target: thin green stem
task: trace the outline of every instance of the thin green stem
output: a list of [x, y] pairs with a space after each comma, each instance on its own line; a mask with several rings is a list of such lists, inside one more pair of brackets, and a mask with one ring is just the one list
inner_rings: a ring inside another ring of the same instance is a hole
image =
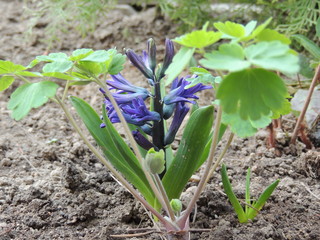
[[69, 82], [71, 81], [67, 80], [64, 90], [62, 98], [62, 102], [64, 102], [66, 98], [69, 87]]
[[174, 221], [175, 223], [175, 216], [170, 204], [169, 199], [167, 195], [164, 187], [160, 178], [158, 174], [154, 174], [154, 178], [159, 189], [164, 199], [165, 205], [167, 210], [166, 210], [169, 216], [173, 223]]
[[55, 98], [58, 103], [63, 110], [66, 116], [71, 124], [82, 139], [88, 147], [93, 153], [111, 172], [120, 183], [139, 201], [155, 216], [162, 222], [168, 224], [173, 225], [172, 223], [167, 220], [156, 210], [134, 189], [131, 185], [101, 154], [89, 141], [80, 128], [66, 106], [60, 99], [57, 95]]
[[210, 150], [205, 169], [205, 171], [202, 176], [198, 186], [195, 193], [183, 215], [179, 221], [181, 223], [185, 223], [189, 217], [190, 213], [191, 213], [196, 202], [199, 198], [202, 191], [204, 187], [207, 182], [211, 166], [212, 166], [217, 145], [219, 136], [219, 130], [221, 125], [222, 111], [221, 106], [218, 106], [218, 108], [214, 130], [213, 138]]
[[207, 178], [207, 183], [209, 180], [212, 176], [217, 167], [219, 166], [224, 156], [231, 144], [234, 136], [234, 133], [231, 133], [229, 136], [228, 140], [223, 150], [216, 161], [215, 162], [211, 169], [209, 174]]
[[19, 78], [26, 83], [31, 83], [31, 81], [30, 81], [24, 77], [20, 75], [16, 75], [15, 73], [15, 76]]

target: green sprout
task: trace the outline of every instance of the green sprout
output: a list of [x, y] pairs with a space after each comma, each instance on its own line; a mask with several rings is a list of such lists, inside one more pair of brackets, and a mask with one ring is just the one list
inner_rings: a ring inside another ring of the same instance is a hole
[[221, 171], [222, 181], [225, 192], [227, 194], [228, 198], [232, 205], [238, 217], [240, 223], [246, 223], [250, 220], [253, 220], [262, 208], [273, 192], [277, 186], [280, 180], [277, 180], [270, 184], [260, 196], [257, 201], [253, 201], [250, 197], [250, 168], [248, 168], [246, 178], [245, 202], [245, 208], [242, 207], [239, 200], [234, 193], [229, 178], [228, 178], [226, 166], [223, 163]]

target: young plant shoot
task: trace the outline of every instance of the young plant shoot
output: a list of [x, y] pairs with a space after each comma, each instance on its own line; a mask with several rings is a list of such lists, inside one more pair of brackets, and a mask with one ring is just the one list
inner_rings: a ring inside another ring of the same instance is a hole
[[[19, 120], [26, 116], [32, 108], [38, 108], [50, 99], [59, 105], [74, 128], [97, 158], [108, 168], [116, 179], [152, 214], [158, 229], [162, 228], [168, 239], [190, 239], [189, 217], [205, 185], [220, 163], [235, 134], [241, 137], [253, 136], [257, 129], [266, 126], [275, 118], [290, 111], [290, 104], [287, 99], [288, 94], [282, 79], [274, 71], [292, 75], [299, 71], [298, 58], [288, 45], [290, 42], [286, 37], [267, 27], [271, 19], [258, 26], [256, 21], [252, 21], [245, 25], [229, 22], [219, 22], [209, 27], [215, 27], [217, 31], [208, 31], [208, 23], [202, 29], [187, 34], [173, 40], [165, 39], [165, 52], [162, 63], [156, 63], [156, 46], [153, 38], [147, 41], [147, 50], [140, 55], [131, 50], [126, 51], [126, 56], [145, 78], [149, 86], [145, 88], [134, 84], [120, 73], [126, 58], [113, 49], [107, 50], [77, 49], [69, 56], [64, 53], [52, 53], [47, 56], [39, 56], [27, 66], [17, 65], [9, 61], [0, 61], [0, 90], [6, 90], [16, 78], [25, 82], [12, 93], [8, 106], [15, 120]], [[101, 100], [102, 108], [98, 113], [85, 101], [75, 96], [67, 98], [69, 86], [95, 83], [104, 98]], [[179, 198], [190, 178], [202, 164], [206, 164], [195, 194], [184, 209]], [[246, 217], [240, 220], [253, 219], [267, 199], [266, 194], [262, 194], [258, 201], [252, 204], [247, 197], [247, 210], [240, 212]], [[98, 145], [99, 150], [89, 141], [76, 122], [65, 103], [69, 100]], [[198, 108], [196, 104], [198, 92], [215, 90], [214, 104]], [[178, 76], [189, 64], [195, 52], [204, 55], [197, 67], [190, 68], [191, 76]], [[220, 155], [216, 155], [216, 147], [227, 127], [232, 130], [228, 142]], [[178, 149], [174, 152], [171, 147], [184, 120], [188, 119], [184, 127]], [[121, 123], [125, 132], [126, 140], [122, 138], [115, 127], [114, 123]], [[36, 64], [44, 63], [41, 73], [30, 71]], [[173, 41], [182, 46], [175, 56]], [[215, 50], [206, 53], [206, 46], [216, 46]], [[216, 74], [212, 75], [207, 69], [213, 70]], [[64, 91], [56, 91], [63, 86]]]

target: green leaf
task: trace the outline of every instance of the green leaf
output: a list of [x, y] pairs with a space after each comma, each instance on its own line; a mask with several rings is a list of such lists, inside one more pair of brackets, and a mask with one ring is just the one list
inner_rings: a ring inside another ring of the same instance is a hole
[[247, 171], [246, 180], [245, 197], [245, 201], [246, 203], [245, 208], [245, 212], [247, 216], [249, 209], [250, 204], [251, 206], [250, 190], [250, 172], [251, 174], [250, 166]]
[[244, 223], [248, 221], [248, 219], [239, 201], [233, 191], [232, 186], [228, 177], [227, 172], [226, 166], [223, 163], [221, 170], [222, 183], [223, 183], [224, 190], [237, 215], [240, 223]]
[[306, 50], [318, 60], [320, 60], [320, 47], [312, 41], [305, 36], [297, 34], [293, 35], [290, 37], [292, 38], [302, 45]]
[[75, 97], [70, 97], [71, 102], [74, 107], [91, 134], [97, 143], [101, 148], [106, 158], [118, 171], [122, 173], [124, 177], [134, 185], [142, 194], [150, 204], [154, 204], [154, 195], [148, 183], [139, 163], [137, 159], [127, 144], [126, 144], [105, 114], [105, 110], [103, 110], [104, 117], [104, 121], [107, 126], [104, 128], [99, 128], [102, 121], [97, 113], [92, 109], [90, 105], [83, 100], [79, 98]]
[[219, 46], [219, 50], [217, 51], [213, 51], [212, 53], [208, 53], [204, 55], [205, 59], [201, 59], [200, 62], [203, 66], [210, 69], [219, 70], [227, 70], [232, 72], [237, 71], [239, 71], [247, 68], [250, 66], [250, 62], [249, 62], [244, 59], [245, 57], [243, 48], [238, 44], [236, 43], [232, 43], [228, 44], [223, 44]]
[[213, 113], [214, 109], [213, 106], [207, 106], [209, 107], [200, 108], [195, 111], [191, 116], [186, 126], [178, 149], [176, 155], [167, 171], [162, 179], [164, 187], [170, 200], [174, 198], [179, 199], [180, 195], [191, 176], [197, 170], [198, 162], [206, 145], [207, 141], [203, 141], [208, 139], [209, 134], [212, 127], [213, 119]]
[[37, 60], [41, 62], [41, 61], [48, 62], [62, 61], [66, 61], [68, 60], [68, 56], [64, 53], [50, 53], [49, 55], [45, 55], [37, 56], [36, 59]]
[[69, 83], [69, 86], [78, 85], [83, 86], [81, 85], [86, 85], [92, 83], [92, 81], [78, 80], [80, 81], [76, 81]]
[[43, 75], [41, 73], [37, 72], [21, 71], [16, 71], [14, 74], [16, 75], [30, 77], [42, 77]]
[[197, 30], [179, 37], [175, 38], [173, 41], [178, 43], [186, 47], [195, 48], [200, 48], [200, 49], [210, 45], [218, 41], [220, 38], [222, 34], [218, 32], [201, 30]]
[[0, 79], [0, 91], [3, 91], [9, 87], [14, 81], [14, 77], [12, 76], [2, 76]]
[[99, 63], [105, 62], [111, 58], [109, 57], [113, 56], [110, 54], [111, 52], [104, 50], [99, 50], [97, 51], [96, 51], [92, 53], [86, 57], [81, 59], [81, 61], [82, 61], [99, 62], [101, 62]]
[[238, 136], [243, 138], [252, 136], [257, 132], [258, 128], [263, 128], [269, 125], [272, 121], [271, 117], [266, 116], [262, 116], [260, 119], [256, 120], [245, 120], [241, 118], [238, 112], [237, 113], [227, 114], [228, 113], [223, 113], [222, 120], [223, 123], [230, 126], [231, 131], [237, 135]]
[[46, 103], [50, 97], [52, 97], [55, 95], [56, 91], [59, 86], [55, 83], [48, 81], [43, 81], [35, 83], [28, 83], [21, 86], [16, 89], [12, 94], [8, 104], [8, 109], [12, 110], [12, 118], [16, 120], [20, 120], [27, 115], [32, 108], [37, 108]]
[[281, 34], [275, 30], [271, 29], [265, 29], [260, 32], [261, 33], [257, 36], [257, 40], [260, 42], [265, 41], [278, 41], [282, 42], [282, 43], [287, 45], [291, 44], [291, 40], [285, 36], [286, 35]]
[[166, 86], [168, 86], [183, 70], [189, 63], [192, 57], [195, 50], [195, 48], [182, 47], [179, 51], [174, 57], [172, 62], [166, 71], [165, 74], [167, 74]]
[[228, 21], [224, 23], [220, 22], [218, 22], [214, 23], [214, 25], [220, 32], [224, 34], [222, 37], [223, 38], [232, 39], [236, 39], [244, 37], [246, 33], [246, 30], [244, 26], [243, 25]]
[[217, 83], [217, 81], [220, 81], [221, 77], [213, 77], [211, 73], [205, 69], [204, 68], [192, 67], [191, 66], [190, 71], [198, 77], [190, 78], [185, 79], [191, 83], [184, 88], [186, 89], [190, 88], [200, 83], [207, 85], [211, 84], [214, 88], [215, 83]]
[[45, 65], [44, 65], [43, 69], [42, 69], [44, 73], [49, 73], [56, 72], [63, 73], [69, 70], [73, 66], [73, 62], [68, 60], [64, 61], [56, 61], [49, 63], [48, 63]]
[[26, 69], [25, 67], [21, 65], [17, 65], [9, 61], [6, 61], [0, 60], [0, 75], [3, 74], [14, 73], [18, 71], [22, 71]]
[[287, 99], [285, 99], [283, 103], [282, 108], [277, 111], [273, 111], [273, 114], [271, 118], [273, 119], [277, 119], [281, 117], [281, 115], [285, 115], [290, 113], [292, 111], [291, 106], [291, 104], [289, 100]]
[[267, 188], [261, 195], [255, 204], [253, 204], [253, 208], [250, 208], [247, 215], [248, 219], [249, 219], [253, 220], [258, 213], [262, 208], [273, 192], [279, 183], [279, 180], [277, 180], [270, 185]]
[[78, 61], [86, 57], [94, 52], [92, 49], [84, 48], [80, 49], [78, 49], [74, 51], [73, 52], [69, 59], [72, 61]]
[[108, 73], [112, 75], [115, 75], [119, 73], [124, 68], [123, 66], [125, 62], [126, 58], [126, 56], [118, 53], [114, 56], [113, 57], [111, 62], [109, 66]]
[[285, 85], [280, 77], [276, 74], [263, 69], [249, 69], [232, 73], [226, 76], [219, 86], [217, 93], [217, 99], [220, 99], [220, 103], [224, 112], [230, 114], [239, 112], [240, 117], [243, 119], [257, 120], [261, 118], [261, 116], [269, 116], [271, 112], [278, 111], [282, 108], [287, 95], [287, 91]]
[[284, 44], [279, 41], [273, 41], [271, 42], [261, 42], [250, 46], [245, 49], [245, 54], [248, 60], [253, 64], [257, 66], [272, 70], [280, 71], [286, 73], [293, 74], [299, 72], [299, 60], [298, 56], [296, 56], [290, 53], [290, 49], [288, 45]]
[[47, 73], [43, 73], [42, 75], [48, 77], [52, 77], [65, 80], [76, 80], [76, 78], [72, 76], [59, 72], [45, 72]]
[[103, 70], [102, 64], [100, 63], [93, 62], [87, 61], [79, 61], [77, 65], [76, 63], [76, 67], [80, 70], [80, 73], [78, 74], [84, 75], [88, 78], [90, 78], [91, 75], [96, 75], [100, 74]]
[[268, 26], [272, 19], [272, 17], [271, 17], [265, 21], [265, 22], [260, 25], [249, 35], [241, 39], [243, 41], [247, 41], [253, 39], [257, 36]]

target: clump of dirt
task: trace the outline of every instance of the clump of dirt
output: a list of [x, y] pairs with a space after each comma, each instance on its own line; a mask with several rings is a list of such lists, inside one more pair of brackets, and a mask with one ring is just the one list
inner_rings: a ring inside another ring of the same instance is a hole
[[[113, 239], [110, 235], [127, 233], [127, 229], [152, 228], [152, 222], [142, 206], [134, 200], [132, 196], [117, 183], [101, 163], [97, 160], [74, 132], [59, 108], [52, 101], [39, 109], [34, 110], [25, 118], [18, 122], [12, 120], [6, 106], [13, 87], [0, 94], [0, 239]], [[277, 189], [255, 220], [247, 224], [239, 224], [235, 214], [222, 189], [219, 171], [214, 175], [198, 202], [197, 207], [191, 217], [193, 229], [205, 229], [209, 231], [197, 231], [192, 233], [192, 239], [251, 239], [255, 240], [288, 239], [292, 240], [305, 239], [320, 239], [319, 221], [320, 217], [319, 148], [307, 150], [303, 144], [297, 143], [294, 155], [283, 137], [277, 140], [282, 152], [280, 156], [276, 150], [267, 148], [266, 142], [268, 133], [262, 129], [255, 137], [244, 139], [236, 138], [226, 155], [225, 160], [235, 193], [240, 197], [244, 195], [245, 174], [248, 167], [252, 168], [252, 196], [257, 197], [272, 182], [277, 179], [281, 180]], [[108, 18], [102, 20], [94, 34], [83, 39], [76, 33], [71, 31], [62, 37], [61, 45], [51, 52], [63, 51], [68, 53], [77, 48], [107, 49], [113, 47], [120, 49], [124, 47], [139, 51], [145, 48], [145, 41], [152, 36], [158, 44], [158, 50], [163, 52], [164, 37], [173, 37], [175, 30], [171, 23], [155, 16], [154, 9], [126, 16], [115, 10]], [[0, 16], [1, 47], [0, 59], [10, 60], [24, 65], [36, 56], [44, 53], [47, 46], [39, 40], [44, 36], [40, 25], [34, 32], [32, 44], [23, 41], [23, 33], [26, 25], [21, 16], [23, 10], [21, 1], [7, 1], [1, 0], [0, 5], [2, 12]], [[95, 86], [89, 85], [72, 90], [74, 94], [84, 98], [98, 110], [103, 100]], [[129, 80], [139, 84], [146, 84], [142, 76], [128, 64], [125, 73]], [[190, 182], [183, 196], [185, 202], [189, 199], [196, 183]], [[203, 93], [201, 102], [209, 104], [212, 100], [211, 94]], [[143, 236], [143, 239], [160, 239], [158, 234]]]

